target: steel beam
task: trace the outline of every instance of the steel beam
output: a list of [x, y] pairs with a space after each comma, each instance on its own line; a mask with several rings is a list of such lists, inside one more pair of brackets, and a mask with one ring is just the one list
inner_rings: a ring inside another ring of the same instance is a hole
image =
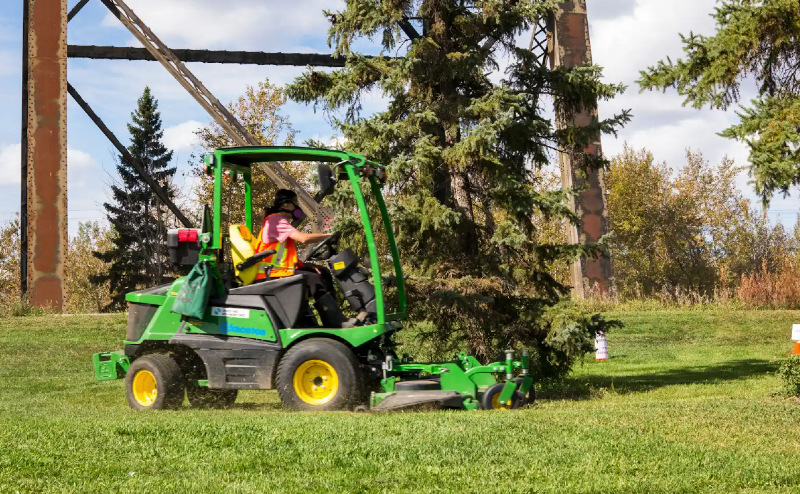
[[[236, 118], [202, 83], [178, 58], [144, 23], [122, 0], [100, 0], [109, 10], [144, 46], [164, 67], [214, 119], [239, 146], [258, 146], [259, 142]], [[282, 188], [290, 189], [296, 192], [301, 208], [312, 221], [312, 231], [317, 232], [323, 231], [334, 217], [332, 211], [316, 202], [313, 198], [278, 162], [258, 164], [272, 182]]]
[[[302, 66], [345, 67], [345, 57], [335, 58], [330, 54], [297, 53], [280, 53], [179, 49], [170, 49], [181, 62], [193, 62], [231, 64]], [[133, 47], [96, 46], [68, 45], [68, 57], [73, 58], [105, 59], [114, 60], [137, 60], [154, 61], [158, 60], [145, 48]]]
[[89, 1], [90, 0], [80, 0], [78, 4], [76, 4], [73, 8], [68, 14], [67, 18], [67, 22], [71, 21], [85, 6]]
[[67, 54], [67, 0], [26, 0], [28, 22], [26, 55], [27, 67], [26, 74], [27, 106], [24, 112], [27, 116], [26, 150], [23, 154], [26, 160], [25, 174], [22, 178], [27, 188], [23, 210], [27, 212], [27, 235], [26, 242], [27, 262], [25, 275], [29, 301], [35, 306], [52, 308], [60, 311], [63, 306], [63, 257], [66, 253], [68, 243], [67, 220], [67, 138], [66, 134]]
[[[575, 163], [575, 156], [568, 152], [561, 152], [560, 159], [563, 187], [570, 188], [577, 186], [586, 189], [571, 201], [571, 206], [579, 219], [579, 226], [569, 225], [567, 240], [571, 243], [590, 244], [595, 243], [610, 230], [606, 205], [604, 174], [603, 170], [593, 170], [586, 174], [582, 173], [580, 163]], [[554, 31], [554, 48], [550, 54], [552, 66], [575, 67], [592, 63], [589, 29], [586, 0], [573, 0], [560, 3], [559, 11], [555, 14]], [[604, 294], [611, 286], [613, 273], [610, 258], [581, 258], [572, 265], [571, 278], [574, 296], [584, 298], [588, 287], [596, 288]], [[598, 118], [597, 111], [574, 115], [571, 122], [559, 121], [559, 125], [587, 126]], [[600, 156], [602, 154], [599, 134], [589, 146], [583, 152], [590, 155]]]
[[407, 16], [403, 16], [403, 17], [399, 23], [399, 26], [410, 40], [413, 41], [421, 37], [418, 32], [413, 26], [410, 21], [410, 20]]

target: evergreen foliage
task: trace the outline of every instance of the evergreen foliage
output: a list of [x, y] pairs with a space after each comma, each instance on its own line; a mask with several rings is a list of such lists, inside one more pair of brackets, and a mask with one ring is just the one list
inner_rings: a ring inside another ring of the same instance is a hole
[[[95, 283], [109, 282], [112, 298], [110, 306], [121, 307], [124, 303], [125, 293], [166, 282], [170, 267], [166, 243], [167, 217], [166, 209], [124, 156], [120, 156], [117, 166], [120, 182], [111, 184], [111, 202], [104, 203], [107, 218], [116, 233], [111, 249], [93, 253], [97, 258], [110, 265], [108, 272], [92, 278]], [[175, 192], [170, 184], [177, 168], [169, 167], [173, 153], [166, 148], [161, 141], [163, 137], [162, 123], [157, 103], [147, 86], [127, 127], [132, 137], [128, 149], [133, 157], [138, 160], [155, 181], [164, 187], [170, 197], [174, 197]]]
[[[508, 345], [523, 344], [542, 348], [542, 361], [553, 359], [566, 371], [569, 362], [589, 348], [592, 335], [606, 324], [601, 318], [556, 316], [575, 312], [562, 300], [569, 290], [548, 272], [554, 262], [580, 255], [598, 255], [599, 247], [536, 242], [537, 217], [576, 221], [564, 201], [574, 191], [548, 190], [538, 173], [558, 149], [572, 153], [583, 168], [606, 166], [605, 159], [587, 156], [581, 151], [601, 133], [613, 133], [630, 118], [627, 111], [583, 128], [569, 126], [558, 131], [543, 114], [545, 99], [555, 100], [556, 116], [567, 123], [575, 112], [595, 110], [598, 99], [608, 100], [625, 88], [599, 82], [601, 71], [594, 65], [553, 71], [538, 65], [531, 51], [516, 46], [517, 37], [530, 28], [537, 18], [558, 5], [552, 1], [498, 1], [468, 2], [453, 0], [391, 1], [349, 0], [343, 12], [326, 12], [330, 20], [329, 43], [347, 62], [343, 69], [330, 72], [310, 69], [286, 90], [290, 98], [322, 107], [347, 139], [347, 148], [389, 166], [390, 181], [386, 193], [406, 269], [416, 278], [410, 289], [415, 315], [435, 324], [435, 339], [445, 352], [460, 346], [487, 358]], [[388, 109], [365, 119], [360, 115], [362, 99], [372, 92], [389, 98]], [[354, 43], [364, 38], [380, 38], [385, 57], [367, 57], [352, 50]], [[555, 344], [565, 328], [577, 328], [571, 345]], [[492, 76], [504, 55], [511, 62], [499, 81]], [[407, 17], [421, 19], [421, 32], [408, 34]], [[344, 228], [353, 206], [340, 202]]]
[[776, 190], [787, 194], [790, 187], [800, 183], [800, 5], [797, 0], [723, 0], [713, 14], [717, 24], [717, 34], [708, 37], [691, 33], [682, 37], [687, 58], [673, 63], [669, 58], [642, 72], [639, 81], [642, 90], [674, 88], [686, 98], [685, 103], [700, 108], [707, 105], [712, 108], [725, 109], [740, 100], [740, 84], [747, 78], [756, 79], [759, 95], [750, 106], [738, 112], [741, 122], [723, 131], [722, 136], [746, 142], [750, 148], [751, 172], [755, 180], [756, 191], [767, 204]]

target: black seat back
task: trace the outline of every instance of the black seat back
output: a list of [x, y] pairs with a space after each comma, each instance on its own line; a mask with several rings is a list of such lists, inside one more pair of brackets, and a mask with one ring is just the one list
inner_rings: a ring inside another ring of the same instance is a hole
[[229, 297], [244, 296], [260, 296], [277, 320], [273, 322], [277, 329], [291, 328], [295, 327], [300, 319], [307, 314], [309, 310], [306, 295], [306, 279], [304, 274], [297, 274], [292, 276], [260, 282], [229, 290]]

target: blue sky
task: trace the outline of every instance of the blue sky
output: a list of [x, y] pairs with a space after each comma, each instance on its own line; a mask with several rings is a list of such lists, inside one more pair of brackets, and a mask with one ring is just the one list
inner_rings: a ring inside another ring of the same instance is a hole
[[[717, 137], [716, 133], [737, 120], [732, 110], [727, 112], [681, 108], [682, 99], [673, 92], [640, 94], [633, 81], [638, 77], [638, 71], [668, 55], [674, 58], [682, 54], [678, 32], [713, 33], [713, 21], [709, 16], [715, 0], [588, 0], [594, 61], [604, 67], [606, 80], [630, 85], [628, 92], [615, 100], [601, 105], [601, 116], [631, 107], [635, 119], [616, 139], [604, 138], [603, 147], [609, 157], [619, 152], [626, 141], [635, 148], [648, 147], [658, 159], [677, 169], [683, 164], [686, 147], [702, 152], [713, 163], [727, 155], [746, 166], [747, 152], [745, 145]], [[321, 10], [335, 9], [343, 2], [330, 0], [296, 0], [292, 2], [265, 2], [257, 0], [127, 0], [130, 7], [172, 48], [220, 49], [295, 52], [327, 52], [327, 22]], [[209, 122], [208, 115], [157, 62], [69, 60], [68, 79], [124, 143], [129, 140], [125, 126], [145, 85], [149, 85], [160, 103], [167, 145], [174, 150], [179, 173], [186, 173], [193, 146], [193, 130]], [[0, 89], [2, 108], [0, 122], [0, 222], [11, 218], [19, 208], [19, 171], [22, 0], [6, 0], [0, 7]], [[74, 233], [79, 221], [103, 218], [101, 204], [106, 198], [107, 185], [113, 178], [113, 148], [70, 98], [68, 110], [69, 232]], [[304, 68], [190, 64], [190, 68], [222, 102], [236, 98], [245, 88], [268, 77], [274, 84], [284, 85], [301, 73]], [[70, 44], [139, 46], [134, 39], [98, 0], [91, 1], [69, 25]], [[310, 138], [328, 140], [334, 133], [321, 115], [305, 105], [288, 104], [283, 112], [299, 132], [300, 141]], [[770, 217], [793, 225], [799, 205], [797, 199], [775, 200]], [[365, 113], [381, 110], [382, 99], [377, 95], [365, 103]], [[754, 197], [743, 173], [739, 184], [749, 197]], [[751, 87], [744, 90], [745, 100], [753, 95]], [[361, 44], [364, 50], [375, 50], [367, 44]], [[69, 0], [70, 9], [78, 1]]]

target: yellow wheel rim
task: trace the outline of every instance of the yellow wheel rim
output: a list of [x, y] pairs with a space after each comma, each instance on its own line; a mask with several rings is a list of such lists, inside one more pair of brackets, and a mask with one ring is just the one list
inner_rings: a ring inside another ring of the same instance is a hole
[[149, 370], [140, 370], [134, 376], [132, 384], [132, 390], [134, 398], [141, 406], [149, 407], [154, 403], [158, 395], [156, 378]]
[[492, 398], [492, 408], [494, 409], [505, 410], [509, 410], [511, 409], [511, 405], [510, 400], [508, 403], [502, 404], [500, 403], [499, 398], [502, 392], [503, 391], [496, 393]]
[[334, 398], [338, 390], [339, 382], [338, 376], [335, 370], [329, 363], [319, 360], [309, 360], [300, 365], [295, 372], [293, 379], [294, 390], [300, 399], [309, 404], [314, 405], [322, 405], [328, 402]]

